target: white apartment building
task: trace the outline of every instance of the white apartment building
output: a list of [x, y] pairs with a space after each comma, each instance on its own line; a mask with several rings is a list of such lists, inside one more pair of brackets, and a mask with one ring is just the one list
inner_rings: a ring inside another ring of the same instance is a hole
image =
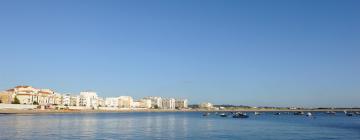
[[119, 98], [117, 97], [107, 97], [109, 98], [105, 98], [105, 106], [108, 107], [119, 107]]
[[70, 96], [70, 105], [68, 106], [80, 106], [80, 96]]
[[62, 105], [67, 106], [71, 106], [71, 98], [70, 94], [63, 94], [62, 97]]
[[60, 93], [54, 92], [53, 96], [51, 98], [51, 104], [58, 105], [62, 105], [62, 102], [63, 98], [62, 100], [63, 97]]
[[140, 105], [141, 103], [138, 101], [133, 101], [132, 106], [131, 104], [131, 108], [141, 108]]
[[160, 97], [146, 97], [143, 99], [147, 99], [151, 100], [151, 108], [162, 108], [162, 98]]
[[98, 99], [98, 106], [103, 107], [105, 107], [105, 102], [104, 98], [100, 97]]
[[186, 99], [177, 99], [175, 102], [175, 106], [177, 109], [188, 108], [188, 100]]
[[87, 108], [97, 109], [98, 105], [98, 97], [96, 93], [97, 92], [92, 92], [86, 91], [88, 92], [80, 92], [80, 103], [79, 101], [80, 106], [85, 106]]
[[167, 98], [169, 99], [166, 98], [164, 99], [162, 99], [162, 109], [175, 109], [175, 99], [171, 98]]

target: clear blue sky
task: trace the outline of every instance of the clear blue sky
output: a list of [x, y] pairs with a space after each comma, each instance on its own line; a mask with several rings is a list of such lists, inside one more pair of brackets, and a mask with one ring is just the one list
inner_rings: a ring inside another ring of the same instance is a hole
[[283, 106], [295, 105], [312, 106], [339, 106], [343, 107], [360, 106], [360, 0], [284, 0], [280, 1], [234, 0], [153, 0], [130, 0], [126, 1], [108, 0], [95, 1], [83, 0], [34, 1], [2, 0], [0, 6], [0, 91], [19, 85], [30, 85], [41, 88], [50, 88], [60, 92], [70, 92], [76, 94], [82, 90], [95, 90], [101, 96], [110, 96], [129, 95], [137, 98], [151, 95], [188, 98], [193, 103], [207, 101], [219, 104], [229, 104]]

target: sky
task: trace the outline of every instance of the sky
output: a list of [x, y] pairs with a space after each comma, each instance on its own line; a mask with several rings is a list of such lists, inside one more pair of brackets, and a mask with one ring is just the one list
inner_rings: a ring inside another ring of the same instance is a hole
[[49, 88], [61, 93], [77, 94], [81, 91], [89, 90], [96, 91], [101, 97], [112, 97], [124, 95], [132, 96], [137, 99], [146, 96], [156, 96], [186, 98], [192, 103], [209, 102], [216, 104], [227, 104], [261, 106], [341, 107], [360, 107], [360, 1], [354, 0], [204, 0], [59, 0], [52, 1], [40, 0], [1, 0], [0, 5], [0, 90], [5, 90], [18, 85], [29, 85], [39, 88]]

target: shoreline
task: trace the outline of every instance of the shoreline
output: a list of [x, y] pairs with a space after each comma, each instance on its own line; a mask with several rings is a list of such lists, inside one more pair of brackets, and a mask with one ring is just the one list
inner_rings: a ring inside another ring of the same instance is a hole
[[65, 114], [70, 113], [68, 114], [77, 113], [127, 113], [146, 112], [151, 113], [172, 112], [325, 112], [329, 111], [342, 112], [345, 110], [349, 112], [360, 112], [360, 109], [304, 109], [292, 110], [272, 109], [261, 110], [259, 109], [247, 109], [227, 110], [207, 110], [203, 109], [183, 110], [158, 110], [154, 109], [140, 110], [59, 110], [47, 109], [43, 110], [37, 109], [29, 110], [9, 109], [0, 109], [0, 115], [3, 114]]

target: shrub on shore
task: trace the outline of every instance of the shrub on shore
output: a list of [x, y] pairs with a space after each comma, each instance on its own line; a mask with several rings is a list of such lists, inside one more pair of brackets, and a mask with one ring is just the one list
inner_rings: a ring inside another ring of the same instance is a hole
[[14, 100], [13, 102], [12, 100], [12, 104], [20, 104], [20, 101], [19, 100], [15, 95]]

